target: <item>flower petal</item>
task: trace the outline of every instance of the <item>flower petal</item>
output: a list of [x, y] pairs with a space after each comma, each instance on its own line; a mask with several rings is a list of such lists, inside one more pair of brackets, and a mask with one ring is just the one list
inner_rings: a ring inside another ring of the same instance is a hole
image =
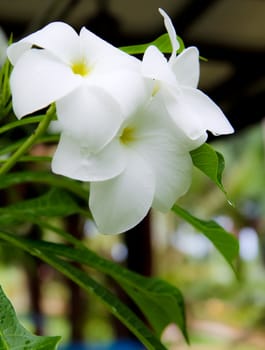
[[167, 31], [169, 35], [172, 47], [172, 54], [169, 61], [175, 57], [176, 53], [180, 46], [178, 41], [177, 38], [176, 32], [172, 22], [170, 18], [167, 14], [163, 9], [159, 8], [159, 11], [161, 15], [162, 15], [164, 19], [164, 23]]
[[179, 197], [183, 195], [188, 189], [191, 183], [192, 163], [189, 152], [190, 148], [189, 141], [185, 136], [180, 133], [167, 113], [162, 101], [158, 98], [154, 98], [151, 104], [139, 114], [138, 119], [135, 123], [135, 129], [139, 130], [136, 134], [136, 141], [132, 146], [135, 151], [143, 157], [152, 170], [155, 176], [155, 194], [154, 201], [152, 206], [164, 212], [168, 211]]
[[202, 134], [206, 130], [211, 131], [214, 135], [218, 135], [229, 134], [235, 131], [222, 111], [208, 96], [201, 91], [197, 89], [187, 88], [182, 88], [183, 96], [183, 102], [185, 105], [186, 110], [189, 110], [189, 115], [193, 114], [196, 119], [201, 121], [200, 125], [201, 129], [200, 133]]
[[11, 65], [15, 65], [21, 56], [27, 51], [31, 49], [32, 45], [32, 43], [25, 41], [21, 40], [21, 41], [11, 44], [7, 49], [7, 56], [10, 61], [13, 64]]
[[68, 63], [80, 55], [80, 47], [78, 34], [74, 30], [72, 27], [65, 23], [61, 22], [54, 22], [49, 24], [40, 30], [9, 46], [7, 53], [10, 60], [13, 65], [15, 65], [22, 55], [34, 45], [38, 46], [47, 50], [57, 57]]
[[161, 81], [171, 84], [176, 84], [176, 78], [167, 61], [163, 54], [161, 53], [157, 47], [150, 45], [146, 50], [143, 57], [142, 66], [142, 73], [145, 77], [158, 80]]
[[117, 48], [88, 30], [84, 26], [80, 32], [80, 42], [82, 55], [88, 59], [89, 63], [93, 66], [96, 62], [104, 65], [105, 63], [106, 72], [112, 69], [127, 69], [129, 64], [131, 69], [138, 69], [139, 60]]
[[[145, 160], [146, 158], [155, 175], [156, 183], [156, 187], [154, 199], [152, 207], [164, 212], [168, 212], [179, 197], [183, 196], [189, 189], [192, 179], [192, 161], [189, 152], [181, 152], [176, 149], [175, 150], [163, 147], [159, 148], [153, 143], [145, 145], [144, 154]], [[167, 141], [165, 137], [164, 142]], [[172, 147], [172, 144], [168, 145]]]
[[179, 85], [196, 88], [198, 84], [199, 80], [200, 71], [199, 62], [199, 50], [195, 47], [189, 47], [176, 57], [171, 66], [174, 72]]
[[61, 135], [59, 143], [52, 160], [51, 168], [54, 173], [66, 176], [70, 178], [85, 181], [101, 181], [109, 179], [118, 175], [122, 172], [126, 164], [123, 150], [118, 141], [114, 140], [106, 147], [101, 151], [97, 153], [93, 153], [75, 139], [63, 132]]
[[84, 57], [88, 60], [88, 65], [91, 66], [91, 72], [86, 78], [86, 83], [90, 86], [97, 86], [105, 89], [120, 105], [124, 114], [127, 115], [133, 113], [134, 109], [137, 108], [138, 104], [145, 100], [148, 93], [151, 94], [151, 87], [147, 88], [147, 84], [141, 73], [141, 61], [130, 55], [129, 55], [108, 43], [83, 27], [80, 33], [80, 40]]
[[136, 72], [123, 69], [119, 70], [113, 70], [109, 69], [108, 73], [100, 72], [100, 66], [97, 70], [97, 76], [95, 72], [94, 79], [90, 81], [87, 78], [87, 82], [89, 85], [94, 85], [102, 88], [120, 105], [124, 118], [125, 118], [133, 114], [138, 107], [150, 96], [152, 91], [153, 83], [144, 79], [142, 75]]
[[90, 208], [100, 232], [110, 234], [120, 233], [128, 230], [140, 222], [147, 214], [152, 204], [155, 186], [154, 176], [151, 170], [143, 159], [134, 153], [130, 153], [126, 169], [118, 176], [105, 182], [91, 182], [89, 204]]
[[167, 87], [162, 90], [162, 94], [166, 108], [173, 121], [175, 122], [176, 127], [181, 129], [191, 140], [195, 140], [199, 138], [203, 135], [207, 138], [207, 134], [202, 121], [200, 115], [197, 115], [197, 112], [193, 106], [188, 104], [182, 91], [177, 91], [177, 93], [168, 87]]
[[83, 85], [56, 102], [56, 106], [58, 118], [64, 131], [67, 131], [74, 138], [85, 144], [90, 151], [94, 152], [99, 150], [113, 138], [119, 129], [122, 121], [122, 116], [119, 106], [112, 97], [101, 88], [93, 86], [90, 87]]
[[15, 66], [11, 75], [10, 82], [13, 100], [13, 106], [15, 114], [19, 118], [45, 107], [51, 103], [66, 95], [80, 85], [82, 80], [80, 76], [73, 74], [70, 68], [63, 64], [44, 50], [38, 50], [32, 49], [23, 55]]
[[232, 133], [233, 129], [229, 122], [221, 110], [209, 97], [199, 90], [194, 88], [182, 87], [180, 92], [176, 93], [170, 89], [163, 89], [163, 96], [167, 110], [174, 121], [178, 128], [182, 129], [187, 136], [189, 138], [197, 144], [199, 140], [205, 141], [207, 138], [207, 130], [211, 131], [214, 135], [227, 134]]

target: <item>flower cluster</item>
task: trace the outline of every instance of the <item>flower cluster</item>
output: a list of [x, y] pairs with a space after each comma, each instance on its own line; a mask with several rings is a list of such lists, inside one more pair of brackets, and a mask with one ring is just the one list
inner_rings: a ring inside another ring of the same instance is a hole
[[10, 81], [15, 115], [19, 118], [41, 109], [55, 102], [61, 133], [60, 140], [52, 161], [52, 172], [90, 183], [89, 206], [100, 232], [107, 233], [117, 233], [125, 231], [134, 226], [143, 219], [151, 207], [164, 212], [168, 211], [177, 199], [187, 191], [190, 185], [192, 164], [189, 152], [205, 142], [208, 130], [215, 134], [225, 134], [233, 132], [233, 128], [217, 105], [197, 88], [199, 77], [199, 55], [196, 47], [189, 47], [177, 56], [179, 46], [174, 28], [168, 15], [160, 8], [171, 41], [172, 49], [171, 56], [168, 61], [156, 46], [149, 46], [144, 55], [142, 61], [119, 50], [82, 27], [79, 36], [67, 23], [55, 22], [11, 45], [6, 53], [14, 67]]

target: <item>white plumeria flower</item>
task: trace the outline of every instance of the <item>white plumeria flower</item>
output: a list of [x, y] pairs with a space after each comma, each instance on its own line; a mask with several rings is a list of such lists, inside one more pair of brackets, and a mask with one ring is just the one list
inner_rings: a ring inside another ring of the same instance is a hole
[[184, 50], [177, 56], [177, 52], [179, 45], [174, 27], [169, 16], [161, 9], [158, 10], [164, 18], [164, 23], [169, 35], [172, 47], [172, 54], [168, 61], [156, 46], [149, 46], [144, 54], [142, 68], [143, 75], [148, 78], [155, 80], [156, 84], [152, 95], [162, 95], [165, 104], [170, 115], [177, 125], [185, 132], [187, 136], [194, 140], [204, 135], [204, 142], [207, 138], [207, 129], [216, 135], [232, 133], [234, 130], [219, 107], [206, 95], [201, 91], [197, 89], [199, 78], [199, 53], [197, 47], [190, 47]]
[[86, 146], [81, 144], [68, 133], [63, 132], [59, 144], [52, 161], [52, 168], [53, 172], [74, 178], [91, 182], [89, 204], [92, 213], [100, 232], [105, 233], [118, 233], [126, 231], [140, 222], [152, 207], [165, 212], [169, 210], [177, 199], [187, 191], [191, 181], [192, 163], [189, 151], [200, 144], [191, 143], [175, 126], [168, 114], [162, 101], [158, 99], [151, 100], [143, 105], [124, 122], [117, 136], [98, 152], [91, 152]]
[[[90, 146], [92, 150], [100, 148], [114, 136], [122, 123], [124, 114], [132, 113], [136, 105], [135, 100], [145, 100], [146, 84], [140, 73], [140, 61], [116, 48], [89, 31], [85, 28], [82, 28], [79, 35], [67, 24], [60, 22], [55, 22], [11, 45], [7, 51], [8, 56], [14, 67], [10, 81], [15, 115], [19, 118], [45, 107], [56, 101], [57, 115], [63, 129], [67, 129], [73, 133], [77, 139], [84, 137], [90, 141]], [[73, 102], [74, 108], [70, 108]]]

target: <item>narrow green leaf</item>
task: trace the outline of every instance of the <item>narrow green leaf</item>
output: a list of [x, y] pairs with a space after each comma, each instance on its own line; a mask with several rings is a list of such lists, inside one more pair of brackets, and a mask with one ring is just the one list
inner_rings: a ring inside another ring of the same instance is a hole
[[[170, 323], [176, 323], [188, 342], [188, 338], [186, 326], [184, 301], [181, 292], [175, 287], [162, 280], [155, 278], [147, 278], [128, 270], [112, 262], [102, 258], [87, 248], [78, 240], [75, 249], [68, 246], [46, 242], [34, 241], [33, 246], [41, 251], [47, 251], [52, 254], [72, 260], [91, 267], [108, 275], [118, 282], [121, 286], [137, 304], [152, 326], [157, 333], [161, 334], [165, 327]], [[74, 238], [62, 230], [54, 229], [50, 224], [49, 229], [61, 235], [72, 243], [74, 243]], [[28, 244], [32, 244], [29, 240]], [[38, 223], [42, 226], [41, 222]]]
[[223, 155], [216, 151], [208, 144], [204, 143], [203, 145], [196, 149], [190, 152], [192, 158], [193, 164], [212, 180], [226, 195], [226, 192], [222, 184], [222, 176], [225, 164]]
[[141, 276], [99, 256], [87, 249], [73, 249], [63, 246], [53, 245], [48, 248], [54, 253], [65, 257], [94, 268], [108, 275], [117, 281], [120, 285], [137, 304], [156, 332], [160, 335], [168, 324], [173, 323], [177, 324], [182, 332], [188, 342], [188, 338], [186, 326], [184, 301], [181, 292], [175, 287], [162, 280], [155, 278], [148, 278]]
[[51, 190], [45, 194], [39, 197], [33, 199], [27, 200], [22, 201], [15, 204], [0, 208], [0, 215], [6, 215], [13, 216], [18, 219], [20, 215], [23, 216], [27, 215], [38, 216], [52, 217], [61, 216], [67, 216], [81, 211], [79, 207], [71, 196], [65, 191], [56, 188]]
[[[52, 157], [46, 156], [23, 156], [18, 160], [18, 164], [20, 162], [50, 162], [52, 159]], [[0, 163], [3, 163], [7, 160], [3, 159], [0, 159]]]
[[[17, 149], [25, 142], [27, 138], [22, 138], [15, 142], [14, 142], [11, 144], [8, 143], [7, 145], [1, 144], [0, 145], [0, 155], [8, 155], [8, 156]], [[59, 139], [59, 135], [46, 135], [42, 137], [41, 137], [36, 141], [35, 145], [43, 143], [58, 143]], [[7, 140], [8, 142], [11, 140]]]
[[234, 261], [238, 255], [239, 249], [239, 245], [238, 241], [235, 236], [228, 232], [213, 220], [207, 221], [202, 220], [192, 216], [189, 212], [182, 208], [175, 204], [172, 209], [173, 212], [183, 218], [186, 222], [190, 223], [193, 227], [205, 235], [213, 244], [216, 248], [222, 255], [235, 272]]
[[45, 134], [48, 128], [51, 121], [55, 116], [56, 111], [55, 110], [55, 104], [52, 104], [47, 110], [45, 115], [40, 122], [34, 131], [25, 141], [7, 160], [1, 167], [0, 170], [0, 174], [3, 175], [9, 172], [15, 165], [17, 161], [29, 151], [39, 138]]
[[3, 66], [1, 67], [0, 72], [0, 118], [4, 118], [5, 117], [10, 113], [12, 109], [11, 94], [9, 84], [9, 78], [11, 73], [12, 67], [11, 63], [7, 58]]
[[36, 256], [49, 264], [87, 291], [94, 294], [108, 307], [109, 311], [128, 327], [137, 338], [150, 350], [167, 350], [164, 346], [135, 314], [115, 296], [104, 287], [94, 280], [85, 272], [75, 267], [66, 261], [55, 256], [53, 253], [45, 251], [41, 246], [38, 241], [30, 241], [20, 237], [4, 232], [0, 232], [0, 238], [11, 244], [16, 246]]
[[10, 140], [8, 138], [7, 143], [5, 146], [2, 141], [1, 143], [0, 146], [0, 156], [7, 155], [6, 160], [7, 160], [11, 153], [21, 146], [26, 139], [27, 138], [22, 138], [24, 139], [19, 139], [19, 140], [10, 144]]
[[84, 189], [83, 185], [76, 181], [69, 179], [65, 177], [56, 175], [49, 172], [39, 171], [29, 172], [31, 171], [25, 171], [21, 172], [14, 172], [1, 176], [0, 189], [8, 188], [8, 187], [22, 183], [40, 183], [49, 185], [55, 187], [64, 188], [80, 197], [85, 200], [89, 199], [88, 198], [88, 191]]
[[184, 336], [187, 342], [189, 342], [186, 326], [185, 315], [185, 307], [182, 295], [178, 289], [164, 281], [155, 278], [143, 280], [141, 286], [138, 285], [132, 276], [129, 281], [116, 275], [115, 278], [126, 292], [133, 299], [154, 329], [157, 334], [161, 335], [165, 328], [167, 326], [171, 323], [178, 325]]
[[0, 128], [0, 134], [4, 133], [17, 127], [21, 127], [21, 126], [40, 122], [44, 116], [45, 115], [39, 115], [41, 116], [37, 116], [29, 117], [19, 120], [14, 121], [7, 124], [6, 124]]
[[19, 322], [16, 316], [15, 311], [13, 307], [10, 302], [5, 295], [1, 287], [0, 288], [0, 350], [55, 350], [61, 337], [57, 337], [37, 336], [32, 334], [25, 329]]
[[[129, 54], [140, 54], [144, 53], [147, 48], [152, 45], [156, 46], [161, 52], [166, 53], [171, 53], [172, 51], [172, 46], [169, 37], [167, 33], [160, 36], [155, 40], [149, 43], [145, 44], [136, 45], [120, 47], [120, 49], [124, 51]], [[178, 36], [177, 35], [177, 39], [180, 45], [178, 52], [179, 53], [183, 51], [185, 47], [184, 44], [183, 40]]]
[[59, 271], [72, 280], [81, 287], [89, 292], [93, 292], [96, 296], [102, 300], [104, 304], [108, 307], [109, 311], [128, 327], [149, 350], [167, 350], [164, 346], [151, 332], [137, 316], [124, 304], [115, 296], [102, 286], [90, 277], [84, 272], [80, 270], [68, 263], [51, 255], [47, 254], [45, 259], [45, 254], [43, 254], [43, 259]]

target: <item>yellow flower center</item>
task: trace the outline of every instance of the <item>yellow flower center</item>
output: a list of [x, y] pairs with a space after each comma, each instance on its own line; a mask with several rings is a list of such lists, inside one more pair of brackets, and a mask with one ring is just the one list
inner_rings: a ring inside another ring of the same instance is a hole
[[160, 85], [158, 81], [155, 81], [154, 88], [153, 86], [152, 96], [155, 96], [159, 90], [160, 89]]
[[125, 144], [127, 144], [135, 140], [135, 131], [133, 127], [125, 127], [120, 137], [120, 141]]
[[71, 67], [74, 74], [77, 74], [83, 76], [87, 76], [89, 74], [90, 70], [90, 69], [86, 63], [85, 61], [80, 61], [73, 63]]

